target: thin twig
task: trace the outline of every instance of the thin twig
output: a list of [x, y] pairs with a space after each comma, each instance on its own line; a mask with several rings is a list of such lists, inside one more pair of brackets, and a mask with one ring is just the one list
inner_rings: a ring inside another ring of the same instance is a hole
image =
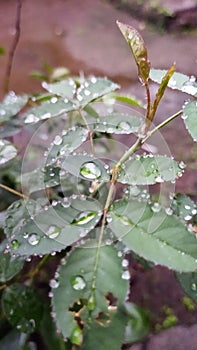
[[15, 32], [13, 42], [11, 48], [9, 52], [8, 61], [5, 75], [4, 88], [5, 95], [7, 92], [8, 94], [9, 89], [11, 73], [12, 69], [15, 52], [20, 38], [21, 26], [21, 17], [22, 1], [24, 0], [17, 0], [16, 20], [15, 23]]
[[3, 189], [12, 193], [15, 194], [15, 195], [20, 197], [26, 200], [30, 199], [29, 198], [29, 197], [9, 187], [1, 183], [0, 184], [0, 188], [4, 188]]

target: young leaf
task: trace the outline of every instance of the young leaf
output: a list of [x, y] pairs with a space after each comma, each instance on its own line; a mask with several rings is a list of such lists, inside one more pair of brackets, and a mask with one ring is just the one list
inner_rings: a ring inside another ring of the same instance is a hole
[[125, 343], [133, 343], [141, 340], [148, 334], [149, 330], [149, 318], [147, 312], [143, 309], [133, 303], [126, 302], [124, 305], [126, 310], [126, 312], [129, 318], [126, 328], [125, 335]]
[[124, 95], [114, 94], [116, 93], [112, 94], [112, 98], [115, 98], [115, 100], [131, 105], [137, 106], [139, 107], [143, 107], [143, 103], [141, 101], [134, 97], [132, 96]]
[[125, 39], [130, 47], [138, 67], [138, 72], [139, 76], [143, 81], [147, 81], [149, 77], [150, 67], [150, 62], [148, 61], [147, 54], [147, 50], [143, 39], [137, 30], [130, 26], [117, 21], [117, 24]]
[[52, 83], [43, 82], [42, 85], [43, 88], [51, 93], [59, 96], [65, 99], [65, 98], [69, 99], [69, 100], [73, 98], [73, 97], [76, 92], [76, 88], [77, 88], [75, 80], [72, 78], [67, 78], [69, 79], [62, 80], [58, 82]]
[[72, 152], [82, 144], [87, 138], [89, 133], [87, 129], [79, 127], [78, 127], [63, 131], [61, 137], [60, 135], [56, 135], [49, 149], [46, 154], [46, 163], [49, 164], [56, 162], [58, 158], [61, 158], [66, 155]]
[[17, 150], [13, 144], [6, 140], [2, 139], [0, 139], [0, 166], [2, 166], [11, 160], [16, 157], [17, 153]]
[[[177, 72], [176, 71], [173, 75], [173, 77], [169, 80], [168, 87], [170, 87], [172, 89], [179, 90], [193, 96], [197, 96], [197, 84], [195, 81], [195, 77], [190, 77], [181, 73]], [[155, 69], [151, 69], [150, 74], [150, 79], [160, 84], [164, 76], [166, 75], [167, 71], [165, 70]]]
[[197, 302], [197, 273], [195, 272], [191, 272], [193, 273], [176, 273], [176, 276], [184, 291], [184, 292], [196, 302]]
[[90, 155], [86, 154], [88, 155], [76, 154], [78, 155], [72, 155], [66, 156], [64, 160], [61, 165], [62, 168], [71, 174], [85, 180], [92, 181], [96, 180], [101, 181], [108, 181], [110, 177], [109, 172], [105, 169], [107, 168], [104, 163]]
[[188, 272], [195, 271], [197, 267], [197, 251], [196, 238], [186, 229], [185, 225], [172, 215], [167, 215], [164, 210], [160, 209], [155, 210], [155, 205], [150, 205], [144, 202], [139, 202], [131, 200], [121, 200], [114, 203], [109, 213], [110, 217], [109, 226], [119, 240], [120, 238], [129, 248], [142, 257], [155, 263], [160, 264], [181, 272]]
[[25, 106], [28, 100], [28, 96], [25, 95], [21, 96], [17, 96], [14, 92], [10, 92], [4, 99], [0, 104], [0, 123], [7, 121], [12, 117], [19, 113], [21, 109]]
[[157, 155], [154, 156], [150, 154], [151, 155], [136, 156], [136, 157], [125, 162], [119, 174], [118, 178], [118, 182], [126, 184], [135, 185], [149, 185], [157, 183], [161, 183], [165, 181], [173, 181], [176, 177], [180, 176], [183, 170], [179, 166], [173, 159], [165, 156]]
[[3, 242], [0, 246], [0, 282], [3, 283], [10, 280], [11, 279], [22, 270], [24, 263], [24, 259], [20, 258], [22, 257], [17, 257], [11, 256], [9, 252], [5, 249], [5, 243]]
[[21, 284], [14, 284], [4, 289], [2, 297], [2, 304], [3, 310], [7, 318], [12, 325], [17, 328], [17, 330], [23, 333], [32, 333], [36, 329], [38, 329], [42, 316], [43, 310], [43, 306], [39, 296], [35, 289]]
[[187, 129], [192, 137], [194, 141], [197, 141], [197, 102], [195, 101], [188, 101], [190, 102], [186, 102], [183, 107], [183, 117], [185, 125]]
[[143, 119], [142, 119], [136, 115], [133, 115], [121, 113], [112, 113], [112, 114], [98, 118], [97, 119], [96, 121], [88, 119], [88, 122], [91, 129], [92, 130], [100, 132], [108, 133], [121, 134], [129, 134], [137, 132], [142, 125], [143, 123]]
[[[5, 232], [9, 241], [10, 249], [14, 254], [23, 256], [45, 254], [64, 249], [69, 245], [70, 245], [86, 235], [89, 231], [93, 229], [99, 220], [102, 213], [100, 207], [96, 201], [92, 199], [84, 197], [77, 198], [64, 198], [64, 200], [60, 202], [56, 202], [39, 210], [39, 213], [32, 215], [25, 219], [21, 218], [20, 223], [23, 219], [22, 225], [17, 224], [13, 226], [14, 221], [12, 217], [12, 230], [7, 230], [7, 225], [5, 228]], [[10, 218], [10, 216], [7, 217], [6, 224]]]
[[[98, 329], [113, 326], [113, 318], [118, 319], [118, 308], [124, 300], [128, 291], [128, 281], [122, 278], [122, 274], [123, 270], [120, 258], [118, 257], [116, 249], [111, 246], [102, 246], [98, 252], [97, 242], [93, 240], [78, 248], [75, 249], [68, 258], [65, 264], [58, 269], [58, 285], [53, 290], [52, 304], [55, 315], [57, 326], [62, 332], [64, 336], [72, 339], [73, 334], [77, 328], [78, 324], [75, 318], [75, 313], [77, 313], [78, 321], [84, 324], [85, 337], [84, 340], [86, 342], [93, 341], [91, 335], [89, 335], [89, 326], [96, 337], [96, 329], [102, 335], [107, 337]], [[114, 307], [112, 307], [112, 300], [114, 300]], [[111, 330], [112, 334], [115, 334], [112, 329]]]

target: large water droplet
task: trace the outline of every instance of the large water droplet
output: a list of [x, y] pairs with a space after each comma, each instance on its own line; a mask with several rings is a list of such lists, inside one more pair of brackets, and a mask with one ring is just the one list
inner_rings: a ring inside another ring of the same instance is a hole
[[86, 224], [92, 220], [96, 215], [98, 213], [89, 211], [85, 211], [80, 213], [73, 219], [72, 224], [78, 225], [82, 225]]
[[32, 233], [28, 236], [27, 240], [29, 244], [33, 246], [38, 244], [40, 241], [40, 236], [36, 233]]
[[73, 289], [78, 290], [82, 290], [86, 287], [86, 283], [83, 277], [79, 275], [77, 276], [73, 276], [71, 279], [71, 284], [73, 288]]
[[19, 242], [18, 241], [14, 239], [14, 240], [11, 241], [11, 246], [13, 249], [17, 249], [19, 246]]
[[80, 171], [80, 175], [81, 175], [85, 178], [91, 180], [98, 179], [101, 175], [101, 171], [97, 165], [93, 162], [85, 162], [81, 167]]
[[51, 279], [49, 284], [51, 288], [54, 288], [52, 289], [58, 288], [59, 284], [59, 281], [55, 279]]
[[188, 221], [192, 219], [192, 216], [190, 215], [186, 215], [184, 218], [185, 221]]
[[125, 131], [129, 131], [130, 129], [130, 124], [128, 122], [122, 121], [118, 124], [118, 128]]
[[45, 233], [49, 238], [54, 239], [58, 237], [61, 231], [61, 230], [60, 228], [53, 225], [51, 225]]
[[55, 145], [61, 145], [63, 140], [62, 141], [62, 137], [58, 135], [57, 134], [53, 142]]

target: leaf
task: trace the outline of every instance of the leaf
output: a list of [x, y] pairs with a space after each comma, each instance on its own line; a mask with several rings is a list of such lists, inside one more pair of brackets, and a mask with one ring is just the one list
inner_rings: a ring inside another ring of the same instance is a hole
[[161, 183], [165, 181], [174, 181], [175, 177], [181, 176], [183, 170], [178, 165], [173, 159], [165, 156], [158, 155], [154, 156], [151, 154], [141, 156], [137, 155], [136, 157], [129, 160], [125, 162], [119, 174], [118, 178], [118, 182], [126, 184], [137, 185], [149, 185], [157, 183]]
[[155, 115], [156, 111], [161, 99], [162, 98], [165, 91], [168, 83], [174, 73], [175, 66], [173, 64], [171, 67], [166, 73], [162, 79], [162, 80], [159, 87], [154, 101], [151, 107], [150, 114], [148, 117], [149, 120], [152, 121]]
[[[83, 197], [71, 198], [65, 198], [60, 202], [53, 202], [52, 205], [46, 206], [33, 215], [31, 213], [28, 218], [19, 217], [20, 225], [16, 221], [16, 226], [13, 225], [17, 216], [11, 218], [11, 223], [12, 227], [8, 229], [5, 227], [5, 232], [9, 241], [11, 251], [17, 255], [28, 256], [34, 254], [34, 255], [45, 254], [64, 249], [69, 245], [79, 240], [80, 238], [85, 237], [88, 232], [93, 229], [100, 219], [101, 213], [101, 209], [98, 202], [90, 198]], [[7, 225], [10, 218], [9, 212], [8, 217], [5, 225]]]
[[[191, 77], [188, 76], [178, 72], [175, 72], [169, 82], [168, 85], [169, 88], [182, 91], [193, 96], [197, 96], [197, 85], [193, 76]], [[167, 72], [166, 70], [155, 69], [151, 69], [150, 74], [150, 79], [160, 84], [163, 78]]]
[[178, 280], [181, 285], [181, 286], [186, 294], [196, 302], [197, 302], [197, 274], [196, 272], [192, 272], [190, 273], [176, 273], [176, 276]]
[[4, 99], [0, 104], [0, 123], [6, 122], [7, 121], [12, 117], [19, 113], [21, 109], [25, 106], [28, 100], [28, 95], [18, 96], [12, 91], [8, 93]]
[[31, 287], [26, 286], [21, 284], [14, 284], [4, 289], [2, 297], [2, 304], [3, 310], [10, 323], [19, 331], [23, 333], [32, 333], [36, 329], [38, 329], [42, 317], [43, 307], [42, 303], [36, 290]]
[[192, 137], [194, 141], [197, 141], [197, 102], [195, 101], [188, 101], [190, 102], [186, 102], [183, 107], [183, 119], [186, 127], [188, 131]]
[[76, 109], [86, 105], [92, 101], [101, 97], [119, 88], [119, 86], [106, 78], [101, 78], [92, 76], [86, 79], [82, 78], [69, 78], [66, 80], [57, 83], [51, 84], [44, 83], [44, 88], [50, 92], [65, 98], [72, 100], [72, 103], [74, 103]]
[[0, 139], [0, 166], [2, 166], [11, 160], [16, 157], [17, 153], [17, 150], [13, 144], [6, 140], [2, 139]]
[[50, 164], [56, 162], [58, 158], [61, 158], [68, 154], [72, 152], [82, 144], [87, 139], [89, 132], [87, 129], [79, 127], [78, 127], [63, 131], [61, 137], [60, 135], [56, 135], [49, 149], [46, 154], [46, 164]]
[[124, 305], [126, 310], [126, 312], [129, 318], [126, 328], [125, 335], [125, 343], [133, 343], [141, 340], [148, 334], [149, 330], [149, 318], [147, 312], [143, 309], [133, 303], [126, 302]]
[[122, 348], [121, 346], [124, 339], [124, 335], [127, 317], [123, 311], [120, 308], [114, 315], [112, 311], [109, 325], [103, 326], [100, 325], [95, 321], [90, 324], [89, 329], [86, 329], [84, 333], [84, 340], [80, 350], [89, 350], [94, 349], [99, 350], [108, 349], [119, 350]]
[[182, 219], [186, 221], [191, 221], [193, 218], [197, 213], [197, 207], [195, 203], [187, 196], [179, 193], [175, 195], [172, 200], [171, 207], [175, 215], [179, 216]]
[[0, 341], [0, 349], [3, 350], [21, 350], [21, 349], [24, 345], [25, 344], [27, 339], [27, 335], [19, 332], [15, 329], [12, 329], [9, 333], [4, 336]]
[[15, 257], [11, 255], [10, 254], [5, 248], [5, 243], [3, 242], [0, 246], [0, 282], [4, 283], [4, 282], [8, 281], [21, 271], [24, 265], [24, 259], [23, 259], [20, 257]]
[[160, 264], [181, 272], [188, 272], [195, 271], [197, 266], [197, 248], [195, 236], [190, 233], [182, 222], [179, 221], [175, 216], [166, 214], [165, 211], [161, 209], [156, 212], [154, 203], [152, 206], [144, 202], [140, 202], [132, 200], [121, 200], [114, 203], [109, 213], [109, 226], [117, 238], [122, 240], [125, 245], [130, 249], [147, 260], [149, 260], [157, 264]]
[[109, 173], [106, 168], [107, 168], [104, 163], [90, 155], [86, 154], [88, 155], [76, 154], [78, 155], [72, 155], [66, 156], [64, 160], [61, 165], [62, 168], [71, 174], [80, 178], [91, 181], [95, 180], [102, 181], [108, 181], [110, 177]]
[[142, 102], [135, 98], [136, 97], [126, 95], [122, 95], [116, 94], [115, 93], [111, 96], [113, 97], [118, 101], [129, 104], [130, 105], [138, 106], [139, 107], [143, 107], [143, 106]]
[[130, 26], [126, 24], [120, 23], [122, 22], [117, 21], [117, 24], [124, 37], [128, 44], [132, 52], [138, 67], [138, 73], [140, 77], [141, 77], [143, 81], [147, 81], [147, 80], [149, 76], [150, 68], [150, 64], [147, 57], [147, 50], [143, 39], [137, 30]]
[[71, 101], [60, 99], [62, 98], [52, 97], [51, 99], [43, 102], [39, 105], [35, 107], [30, 108], [28, 111], [23, 114], [24, 122], [26, 124], [34, 124], [41, 121], [55, 117], [59, 116], [65, 113], [73, 110], [76, 108]]
[[143, 122], [143, 120], [136, 115], [133, 115], [121, 113], [112, 113], [112, 114], [98, 118], [96, 120], [91, 120], [87, 119], [89, 125], [91, 129], [97, 132], [111, 133], [118, 134], [129, 134], [134, 133], [138, 131], [140, 126], [142, 126]]
[[[118, 257], [116, 249], [111, 246], [101, 246], [98, 254], [97, 241], [91, 240], [79, 248], [77, 248], [71, 253], [66, 262], [58, 270], [58, 284], [53, 290], [52, 304], [57, 326], [62, 332], [64, 337], [72, 338], [73, 333], [77, 329], [78, 325], [75, 319], [75, 306], [78, 306], [78, 316], [83, 322], [87, 332], [89, 333], [88, 328], [90, 327], [95, 335], [97, 329], [102, 335], [100, 328], [108, 327], [112, 322], [111, 317], [118, 319], [117, 308], [124, 300], [128, 291], [128, 281], [122, 278], [122, 267], [120, 258]], [[115, 303], [115, 307], [110, 307], [110, 295]], [[91, 335], [87, 335], [87, 341], [93, 341]], [[95, 267], [95, 259], [96, 255], [98, 260]], [[85, 339], [86, 342], [86, 334]]]

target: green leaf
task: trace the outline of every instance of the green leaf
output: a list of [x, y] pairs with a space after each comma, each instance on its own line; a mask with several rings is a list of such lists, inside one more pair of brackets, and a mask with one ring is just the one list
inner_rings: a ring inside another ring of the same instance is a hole
[[101, 78], [93, 76], [85, 79], [83, 78], [75, 78], [77, 79], [69, 78], [66, 80], [57, 83], [51, 84], [44, 83], [42, 86], [50, 92], [65, 98], [72, 100], [76, 107], [76, 109], [89, 103], [119, 88], [119, 86], [106, 78]]
[[3, 310], [9, 322], [21, 332], [24, 333], [32, 333], [36, 329], [38, 329], [42, 316], [43, 310], [43, 306], [38, 294], [34, 288], [20, 284], [14, 284], [4, 289], [2, 297], [2, 304]]
[[23, 333], [18, 332], [16, 329], [13, 329], [0, 340], [0, 349], [3, 350], [23, 350], [23, 347], [26, 342], [27, 338], [27, 335]]
[[13, 144], [6, 140], [2, 139], [0, 139], [0, 166], [4, 166], [4, 164], [5, 164], [11, 160], [16, 157], [17, 153], [17, 150]]
[[117, 238], [121, 239], [126, 246], [142, 257], [155, 263], [160, 264], [181, 272], [188, 272], [195, 271], [197, 267], [197, 246], [195, 236], [190, 233], [182, 222], [180, 222], [174, 215], [167, 215], [165, 211], [155, 206], [155, 202], [152, 206], [144, 202], [140, 202], [132, 200], [121, 200], [114, 203], [109, 213], [109, 226]]
[[98, 118], [97, 119], [96, 121], [87, 119], [89, 124], [90, 128], [91, 129], [97, 132], [111, 133], [118, 134], [129, 134], [137, 132], [142, 124], [143, 124], [143, 120], [136, 115], [133, 115], [121, 113], [112, 113], [112, 114]]
[[165, 181], [173, 181], [179, 176], [181, 176], [183, 169], [181, 169], [177, 163], [171, 158], [165, 156], [148, 154], [141, 156], [137, 155], [136, 157], [129, 160], [125, 162], [119, 174], [118, 178], [118, 182], [126, 184], [135, 185], [149, 185], [157, 183], [161, 183]]
[[197, 302], [197, 273], [195, 272], [191, 272], [193, 273], [176, 273], [176, 276], [184, 291], [184, 292], [196, 302]]
[[194, 141], [197, 141], [197, 102], [195, 101], [188, 101], [190, 102], [186, 102], [183, 107], [183, 117], [185, 125], [188, 131], [192, 137]]
[[15, 257], [11, 255], [10, 254], [5, 248], [5, 243], [3, 242], [0, 246], [0, 282], [4, 283], [4, 282], [8, 281], [21, 271], [24, 265], [24, 259], [23, 259], [20, 257]]
[[71, 101], [64, 99], [53, 97], [50, 98], [52, 99], [43, 102], [39, 105], [37, 107], [33, 107], [23, 114], [24, 122], [26, 124], [34, 124], [41, 121], [55, 117], [59, 116], [65, 113], [73, 110], [76, 108]]
[[139, 107], [143, 107], [143, 106], [142, 102], [135, 98], [136, 97], [126, 95], [122, 95], [116, 94], [115, 93], [111, 96], [114, 98], [118, 101], [131, 105], [137, 106]]
[[0, 123], [7, 121], [12, 117], [19, 113], [21, 109], [25, 106], [28, 100], [28, 96], [25, 95], [21, 96], [17, 96], [12, 90], [4, 99], [0, 104]]
[[[11, 222], [12, 229], [5, 227], [5, 232], [10, 244], [10, 249], [14, 254], [26, 256], [34, 254], [34, 255], [45, 254], [64, 249], [81, 238], [86, 236], [89, 231], [93, 229], [100, 219], [101, 213], [100, 205], [94, 199], [83, 197], [78, 197], [64, 198], [64, 200], [60, 202], [53, 202], [52, 204], [41, 209], [35, 215], [29, 214], [29, 217], [25, 219], [22, 217], [19, 218], [21, 224], [19, 225], [17, 221], [15, 227], [14, 224], [13, 216]], [[10, 221], [10, 216], [7, 217], [6, 226], [9, 219]]]
[[138, 73], [140, 77], [141, 77], [143, 81], [147, 81], [147, 80], [149, 76], [150, 68], [150, 64], [147, 57], [147, 50], [143, 39], [139, 33], [136, 29], [126, 24], [120, 23], [122, 22], [117, 21], [117, 24], [124, 37], [128, 44], [132, 52], [138, 67]]
[[68, 154], [72, 152], [82, 144], [87, 138], [89, 133], [87, 129], [79, 127], [78, 127], [63, 131], [61, 137], [60, 135], [56, 135], [49, 149], [46, 154], [46, 163], [49, 164], [56, 162], [58, 158], [61, 158]]
[[[58, 270], [58, 282], [53, 291], [52, 304], [57, 326], [62, 332], [65, 337], [72, 338], [73, 333], [77, 329], [78, 325], [75, 319], [75, 312], [77, 312], [89, 334], [88, 328], [93, 327], [94, 334], [99, 327], [108, 326], [111, 322], [111, 317], [117, 313], [117, 308], [124, 300], [128, 291], [128, 281], [122, 278], [122, 274], [123, 270], [120, 258], [118, 257], [116, 249], [111, 246], [101, 246], [98, 254], [97, 241], [91, 240], [79, 248], [75, 249], [68, 258]], [[115, 301], [115, 307], [113, 308], [110, 301], [111, 299]], [[97, 255], [97, 261], [94, 260]]]
[[110, 316], [110, 320], [109, 324], [103, 326], [95, 321], [90, 324], [89, 329], [85, 329], [84, 336], [84, 340], [80, 350], [89, 350], [94, 349], [99, 350], [108, 349], [119, 350], [122, 348], [122, 344], [124, 339], [124, 335], [127, 318], [124, 312], [120, 308], [116, 313], [111, 312]]
[[107, 168], [104, 163], [90, 155], [86, 154], [88, 155], [76, 154], [78, 155], [72, 155], [66, 156], [64, 160], [61, 165], [62, 168], [71, 174], [85, 180], [91, 181], [95, 180], [102, 181], [108, 181], [110, 178], [109, 171], [108, 173]]
[[129, 320], [126, 327], [125, 336], [125, 343], [133, 343], [141, 340], [148, 334], [149, 330], [149, 318], [147, 312], [143, 309], [133, 303], [126, 302], [124, 305], [126, 310], [126, 312], [129, 318]]
[[[168, 85], [169, 88], [182, 91], [193, 96], [197, 96], [197, 84], [194, 77], [190, 77], [181, 73], [175, 72], [169, 82]], [[160, 84], [163, 78], [167, 72], [166, 70], [155, 69], [151, 69], [150, 74], [150, 79]]]
[[183, 194], [177, 193], [173, 198], [171, 205], [171, 207], [175, 215], [179, 216], [182, 219], [186, 221], [191, 221], [193, 218], [197, 213], [197, 207], [195, 203], [187, 196]]
[[0, 55], [4, 55], [6, 52], [5, 48], [2, 46], [0, 46]]

